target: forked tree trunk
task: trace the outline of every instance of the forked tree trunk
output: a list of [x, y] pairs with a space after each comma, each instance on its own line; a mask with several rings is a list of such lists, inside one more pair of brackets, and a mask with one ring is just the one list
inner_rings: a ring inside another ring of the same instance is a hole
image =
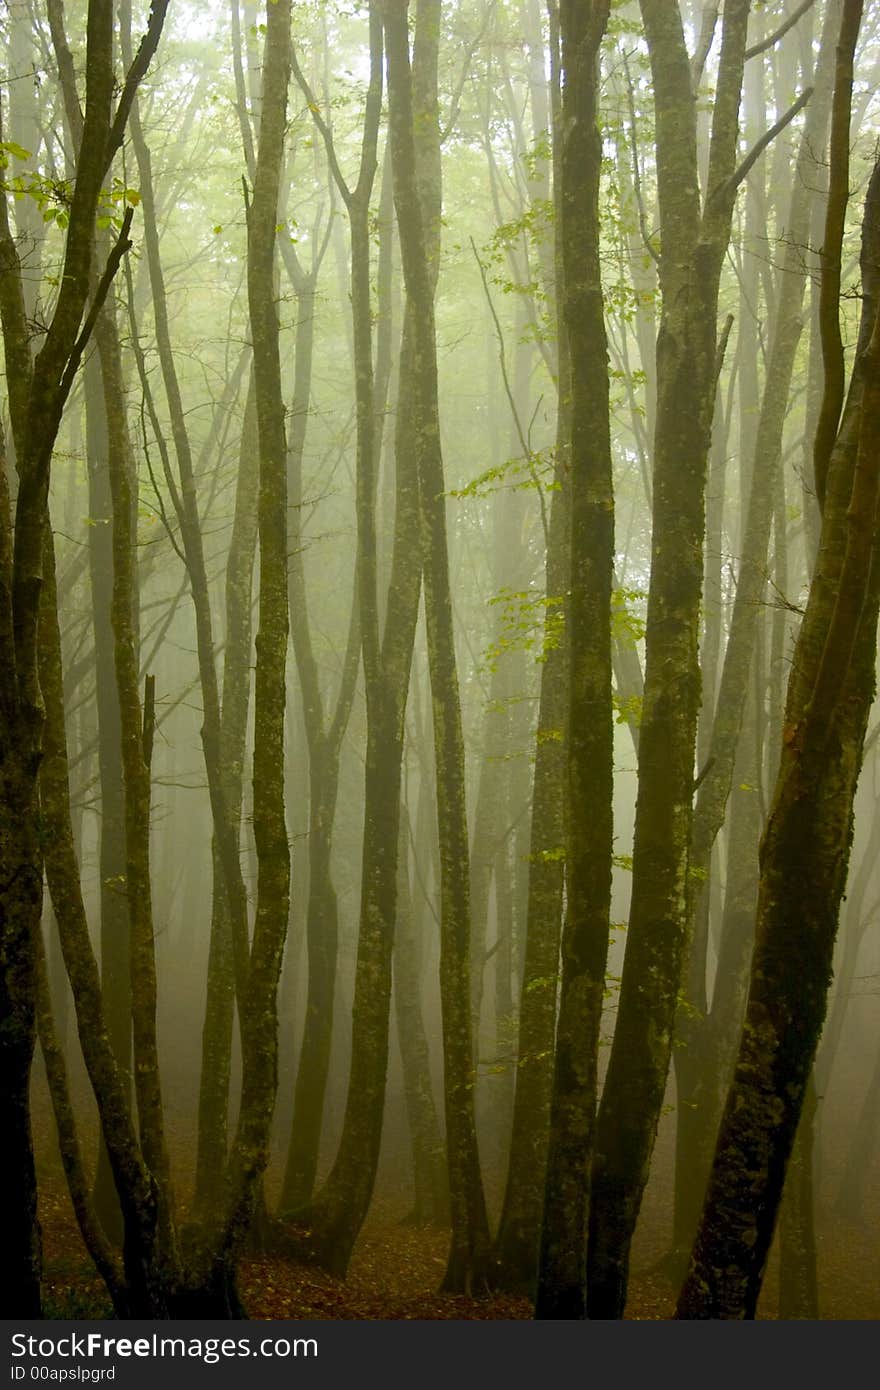
[[[761, 878], [749, 1000], [739, 1050], [689, 1274], [678, 1301], [678, 1318], [753, 1318], [825, 1011], [840, 902], [845, 883], [852, 828], [852, 811], [868, 714], [873, 697], [880, 579], [878, 500], [880, 493], [880, 324], [877, 268], [880, 263], [880, 164], [876, 164], [866, 200], [862, 247], [863, 313], [858, 348], [847, 403], [825, 477], [822, 533], [815, 574], [794, 654], [787, 698], [781, 765], [761, 852]], [[846, 197], [846, 169], [838, 170], [841, 197]], [[840, 252], [832, 237], [826, 253]]]
[[655, 89], [657, 172], [662, 242], [660, 277], [663, 306], [657, 349], [657, 417], [654, 445], [652, 557], [646, 632], [646, 665], [634, 839], [632, 896], [616, 1029], [598, 1117], [589, 1234], [589, 1316], [621, 1318], [625, 1305], [631, 1241], [647, 1176], [666, 1084], [684, 953], [691, 887], [688, 874], [694, 783], [695, 737], [700, 704], [698, 645], [703, 572], [704, 496], [716, 382], [717, 304], [720, 273], [728, 245], [737, 180], [738, 118], [750, 0], [731, 0], [725, 6], [705, 206], [700, 205], [695, 98], [679, 6], [666, 0], [640, 0]]
[[707, 770], [696, 797], [690, 847], [690, 871], [694, 881], [689, 910], [690, 968], [686, 991], [689, 1007], [679, 1019], [681, 1054], [688, 1052], [688, 1061], [677, 1068], [679, 1112], [687, 1116], [682, 1137], [686, 1140], [675, 1159], [687, 1168], [688, 1211], [679, 1210], [676, 1249], [685, 1257], [692, 1241], [707, 1178], [700, 1175], [698, 1149], [711, 1149], [714, 1133], [701, 1140], [699, 1126], [718, 1120], [711, 1109], [704, 1115], [694, 1091], [702, 1085], [703, 1059], [708, 1050], [701, 1036], [707, 1024], [699, 996], [699, 975], [704, 977], [709, 914], [704, 903], [713, 847], [724, 820], [743, 723], [753, 652], [763, 639], [762, 624], [770, 534], [782, 458], [783, 431], [788, 412], [807, 273], [803, 247], [808, 241], [814, 175], [825, 143], [833, 86], [833, 57], [839, 22], [839, 4], [828, 5], [814, 77], [814, 89], [807, 111], [793, 174], [778, 295], [774, 313], [743, 524], [737, 584], [710, 738], [702, 766]]
[[278, 1041], [277, 991], [289, 915], [290, 857], [284, 802], [286, 664], [289, 635], [287, 568], [287, 445], [281, 375], [275, 272], [276, 242], [290, 72], [291, 0], [269, 0], [266, 9], [262, 103], [253, 194], [247, 213], [248, 248], [247, 279], [259, 450], [258, 526], [260, 563], [254, 709], [253, 821], [258, 873], [257, 899], [252, 941], [238, 993], [242, 1062], [241, 1097], [237, 1127], [226, 1171], [222, 1198], [192, 1234], [186, 1285], [176, 1303], [180, 1316], [234, 1317], [243, 1314], [236, 1283], [237, 1257], [252, 1220], [268, 1158], [269, 1138], [277, 1087]]
[[115, 117], [113, 113], [112, 6], [105, 0], [90, 0], [86, 65], [86, 110], [56, 306], [39, 352], [32, 362], [24, 304], [22, 268], [10, 229], [5, 194], [0, 201], [0, 304], [19, 485], [13, 525], [5, 470], [0, 517], [0, 634], [3, 676], [0, 727], [0, 1001], [3, 1006], [2, 1100], [8, 1139], [3, 1149], [11, 1189], [22, 1193], [11, 1214], [3, 1292], [6, 1308], [23, 1316], [39, 1314], [39, 1245], [28, 1090], [34, 1035], [34, 939], [40, 925], [42, 875], [36, 796], [43, 722], [38, 673], [38, 634], [51, 455], [66, 402], [101, 303], [128, 243], [126, 223], [85, 324], [80, 328], [89, 288], [96, 207], [103, 179], [121, 140], [133, 93], [159, 41], [166, 5], [156, 0], [135, 70], [128, 75]]
[[[420, 590], [421, 558], [412, 540], [418, 526], [418, 498], [414, 464], [413, 414], [410, 407], [412, 364], [410, 316], [404, 319], [400, 356], [400, 385], [395, 437], [396, 486], [393, 546], [383, 629], [379, 612], [376, 492], [378, 460], [371, 319], [369, 197], [375, 170], [378, 119], [381, 101], [382, 23], [378, 2], [370, 5], [371, 76], [358, 185], [350, 191], [339, 172], [329, 130], [316, 115], [338, 186], [348, 208], [351, 225], [351, 295], [354, 336], [357, 415], [357, 585], [367, 722], [359, 927], [353, 1003], [351, 1061], [342, 1134], [331, 1173], [310, 1204], [298, 1213], [290, 1244], [296, 1252], [344, 1277], [372, 1196], [380, 1151], [388, 1056], [394, 929], [397, 906], [397, 872], [404, 723]], [[296, 75], [314, 111], [318, 109], [299, 70]]]
[[562, 967], [535, 1315], [545, 1318], [583, 1318], [586, 1299], [586, 1245], [590, 1166], [597, 1095], [598, 1048], [610, 920], [613, 831], [613, 742], [611, 611], [614, 557], [614, 517], [609, 408], [609, 381], [600, 262], [599, 188], [601, 167], [601, 140], [598, 123], [599, 51], [611, 11], [607, 0], [597, 0], [588, 6], [564, 3], [560, 7], [563, 75], [561, 224], [563, 273], [562, 306], [570, 366], [571, 430], [570, 466], [571, 518], [566, 614], [569, 687], [567, 718], [567, 827], [566, 840], [567, 914], [562, 940]]
[[[443, 1024], [444, 1082], [447, 1151], [452, 1229], [450, 1253], [443, 1285], [447, 1291], [468, 1291], [486, 1279], [489, 1250], [489, 1230], [477, 1145], [474, 1106], [474, 1064], [470, 1004], [470, 950], [469, 851], [465, 809], [464, 752], [453, 628], [445, 512], [445, 491], [440, 440], [434, 305], [436, 272], [431, 263], [432, 238], [427, 227], [432, 208], [421, 189], [431, 176], [420, 168], [413, 118], [413, 88], [407, 27], [408, 0], [386, 0], [384, 11], [389, 83], [389, 130], [396, 207], [413, 356], [411, 409], [419, 487], [419, 513], [436, 760], [441, 888], [441, 942], [440, 987]], [[439, 5], [424, 6], [428, 24], [439, 25]], [[436, 53], [436, 33], [427, 37]]]

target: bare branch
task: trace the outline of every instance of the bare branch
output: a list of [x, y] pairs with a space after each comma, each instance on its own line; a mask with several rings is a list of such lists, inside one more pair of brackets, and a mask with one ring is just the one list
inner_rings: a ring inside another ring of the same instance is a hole
[[714, 0], [714, 3], [705, 5], [703, 9], [700, 34], [694, 54], [691, 60], [691, 84], [695, 95], [702, 76], [707, 58], [712, 44], [720, 8], [720, 0]]
[[126, 209], [117, 239], [110, 253], [83, 326], [72, 350], [60, 384], [60, 404], [64, 404], [70, 391], [85, 349], [89, 341], [123, 256], [133, 246], [129, 236], [134, 210], [130, 205]]
[[463, 57], [461, 70], [450, 102], [448, 119], [445, 127], [440, 134], [440, 145], [445, 144], [456, 124], [463, 93], [475, 54], [483, 41], [494, 18], [497, 0], [492, 0], [486, 11], [484, 22], [476, 36], [468, 46]]
[[784, 115], [759, 139], [731, 177], [728, 188], [734, 190], [742, 184], [755, 164], [769, 144], [781, 133], [807, 103], [812, 95], [814, 88], [810, 86], [804, 90]]
[[656, 265], [660, 267], [660, 257], [651, 239], [647, 226], [647, 220], [642, 196], [640, 166], [639, 162], [634, 90], [626, 53], [623, 53], [623, 66], [626, 78], [630, 124], [630, 134], [633, 174], [633, 189], [636, 199], [641, 237], [646, 249]]
[[478, 253], [474, 240], [469, 238], [473, 254], [478, 266], [485, 296], [495, 329], [499, 350], [499, 364], [505, 391], [511, 411], [520, 445], [528, 465], [529, 471], [537, 490], [545, 545], [549, 546], [549, 525], [543, 488], [541, 487], [534, 464], [534, 455], [524, 432], [507, 371], [503, 334], [497, 312], [492, 300], [485, 269]]
[[295, 45], [291, 44], [291, 68], [308, 106], [316, 126], [323, 140], [330, 169], [346, 207], [350, 207], [354, 195], [343, 176], [336, 154], [332, 131], [321, 113], [317, 99], [298, 61]]
[[800, 6], [769, 36], [746, 50], [744, 57], [746, 61], [763, 53], [780, 41], [808, 10], [812, 7], [814, 0], [802, 0]]
[[158, 46], [164, 22], [169, 0], [152, 0], [147, 27], [126, 77], [114, 120], [109, 133], [104, 159], [104, 166], [106, 171], [122, 142], [129, 114], [139, 85], [145, 75]]

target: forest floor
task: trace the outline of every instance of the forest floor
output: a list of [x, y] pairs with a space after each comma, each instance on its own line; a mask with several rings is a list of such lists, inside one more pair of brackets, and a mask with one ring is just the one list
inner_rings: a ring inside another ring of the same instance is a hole
[[[528, 1300], [503, 1296], [472, 1298], [437, 1293], [445, 1265], [447, 1235], [443, 1230], [409, 1225], [400, 1196], [378, 1196], [355, 1248], [347, 1281], [278, 1258], [246, 1257], [241, 1263], [241, 1292], [252, 1319], [529, 1319], [532, 1311]], [[40, 1217], [43, 1231], [46, 1305], [47, 1316], [82, 1318], [107, 1317], [110, 1311], [105, 1292], [83, 1248], [61, 1173], [45, 1142], [39, 1142]], [[877, 1183], [870, 1188], [871, 1208], [858, 1223], [820, 1210], [817, 1232], [821, 1314], [824, 1319], [877, 1319], [880, 1315], [880, 1253], [876, 1236], [880, 1223]], [[657, 1266], [665, 1251], [671, 1196], [670, 1183], [652, 1181], [635, 1245], [627, 1318], [652, 1321], [671, 1317], [676, 1291]], [[759, 1309], [759, 1317], [775, 1318], [778, 1295], [778, 1260], [773, 1255]], [[45, 1141], [50, 1121], [38, 1123]]]
[[[376, 1197], [356, 1245], [346, 1281], [280, 1258], [244, 1257], [240, 1271], [240, 1289], [250, 1316], [257, 1319], [451, 1319], [488, 1320], [530, 1319], [530, 1302], [509, 1296], [455, 1297], [437, 1292], [445, 1269], [448, 1236], [444, 1230], [409, 1224], [408, 1141], [392, 1122], [387, 1127]], [[880, 1320], [880, 1153], [876, 1153], [863, 1183], [864, 1199], [858, 1220], [840, 1213], [836, 1203], [853, 1110], [842, 1102], [828, 1113], [816, 1213], [820, 1316], [824, 1319]], [[106, 1292], [83, 1247], [62, 1173], [45, 1083], [37, 1067], [35, 1073], [33, 1114], [44, 1258], [46, 1315], [65, 1318], [97, 1318], [111, 1315]], [[662, 1320], [671, 1317], [677, 1291], [662, 1268], [671, 1228], [674, 1120], [670, 1109], [661, 1122], [652, 1169], [633, 1246], [627, 1319]], [[165, 1099], [173, 1169], [182, 1176], [191, 1171], [195, 1139], [192, 1100], [184, 1087], [170, 1087]], [[94, 1107], [83, 1085], [76, 1098], [87, 1162], [93, 1165], [96, 1134]], [[773, 1249], [757, 1316], [772, 1319], [778, 1316], [778, 1250]], [[500, 1182], [489, 1176], [487, 1192], [491, 1210], [500, 1206]], [[278, 1157], [267, 1175], [270, 1194], [281, 1180]]]
[[[355, 1249], [347, 1281], [281, 1259], [248, 1257], [242, 1261], [240, 1288], [252, 1319], [529, 1319], [532, 1308], [526, 1299], [498, 1296], [479, 1298], [457, 1297], [437, 1293], [445, 1266], [446, 1232], [407, 1225], [393, 1199], [379, 1199], [374, 1206]], [[85, 1318], [109, 1316], [109, 1307], [103, 1287], [85, 1253], [63, 1185], [42, 1182], [40, 1211], [43, 1230], [47, 1316]], [[819, 1233], [820, 1307], [824, 1319], [877, 1319], [880, 1315], [880, 1272], [877, 1245], [866, 1224], [839, 1221]], [[638, 1262], [632, 1277], [627, 1315], [628, 1319], [655, 1320], [671, 1317], [675, 1291], [661, 1273]], [[769, 1268], [758, 1316], [774, 1318], [778, 1285], [775, 1259]]]

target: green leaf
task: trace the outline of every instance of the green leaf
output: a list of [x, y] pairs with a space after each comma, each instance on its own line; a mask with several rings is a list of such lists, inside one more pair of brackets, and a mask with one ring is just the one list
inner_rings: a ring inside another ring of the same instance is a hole
[[0, 142], [0, 150], [10, 154], [14, 157], [20, 160], [28, 160], [31, 156], [31, 151], [25, 149], [20, 145], [13, 141]]

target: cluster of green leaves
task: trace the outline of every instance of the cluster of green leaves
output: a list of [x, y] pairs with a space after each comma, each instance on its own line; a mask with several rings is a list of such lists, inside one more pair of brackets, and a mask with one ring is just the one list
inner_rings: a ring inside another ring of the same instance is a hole
[[[63, 231], [67, 227], [73, 194], [72, 180], [54, 178], [37, 170], [26, 169], [2, 180], [0, 188], [18, 201], [28, 198], [35, 204], [45, 224], [53, 224]], [[120, 178], [114, 178], [110, 189], [103, 190], [99, 202], [97, 225], [98, 229], [121, 226], [124, 206], [136, 206], [141, 202], [138, 190], [128, 187]], [[8, 170], [11, 158], [23, 162], [31, 159], [32, 153], [13, 141], [0, 142], [0, 169]]]
[[501, 606], [501, 618], [499, 634], [486, 650], [485, 663], [489, 670], [494, 670], [502, 656], [512, 651], [525, 651], [533, 654], [536, 662], [543, 663], [551, 651], [560, 646], [564, 630], [563, 597], [538, 594], [531, 590], [513, 590], [506, 587], [488, 601], [491, 606]]
[[118, 178], [114, 178], [110, 190], [102, 190], [96, 224], [99, 229], [110, 227], [117, 229], [121, 226], [123, 213], [126, 206], [137, 207], [142, 199], [138, 190], [126, 186], [124, 182]]
[[[72, 181], [55, 179], [34, 170], [28, 169], [4, 178], [0, 186], [4, 192], [11, 193], [17, 202], [28, 198], [35, 204], [46, 224], [54, 223], [63, 229], [67, 226], [73, 190]], [[0, 142], [0, 169], [5, 170], [9, 169], [11, 158], [24, 163], [31, 158], [31, 152], [13, 141]]]
[[645, 634], [645, 620], [643, 616], [647, 599], [646, 591], [636, 588], [619, 587], [612, 591], [612, 607], [611, 611], [612, 635], [618, 641], [626, 641], [630, 646], [642, 640]]
[[518, 456], [488, 468], [460, 489], [450, 489], [449, 495], [456, 498], [484, 498], [498, 491], [503, 487], [509, 487], [516, 491], [551, 491], [558, 490], [559, 485], [555, 477], [555, 446], [549, 446], [544, 449], [532, 452], [525, 458]]

